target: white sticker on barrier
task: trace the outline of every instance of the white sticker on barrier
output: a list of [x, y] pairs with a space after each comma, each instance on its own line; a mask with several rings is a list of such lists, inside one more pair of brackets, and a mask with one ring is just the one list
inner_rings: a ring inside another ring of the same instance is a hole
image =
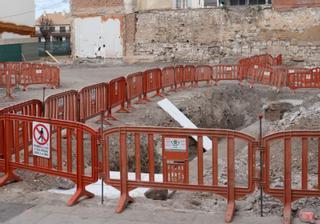
[[50, 124], [43, 123], [37, 122], [33, 122], [33, 129], [32, 127], [33, 133], [32, 132], [33, 140], [33, 155], [36, 156], [45, 158], [49, 159], [50, 157], [50, 137], [51, 139], [50, 130]]
[[186, 151], [187, 147], [186, 138], [165, 138], [165, 150], [180, 151]]

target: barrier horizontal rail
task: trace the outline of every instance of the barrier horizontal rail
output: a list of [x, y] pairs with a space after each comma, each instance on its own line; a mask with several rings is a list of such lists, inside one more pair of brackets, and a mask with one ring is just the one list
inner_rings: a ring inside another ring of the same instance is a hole
[[80, 122], [84, 122], [89, 119], [99, 115], [102, 113], [106, 112], [108, 108], [107, 94], [108, 84], [106, 83], [101, 83], [89, 86], [88, 86], [81, 89], [78, 94], [79, 96], [79, 110]]
[[[17, 169], [27, 170], [65, 178], [72, 180], [76, 185], [77, 190], [68, 202], [69, 206], [75, 205], [82, 196], [91, 197], [95, 195], [85, 190], [85, 186], [98, 181], [98, 154], [97, 145], [98, 133], [92, 129], [80, 123], [52, 119], [48, 119], [26, 116], [8, 114], [0, 117], [0, 122], [4, 124], [5, 134], [4, 140], [5, 144], [4, 156], [0, 160], [0, 165], [5, 174], [0, 180], [0, 186], [13, 181], [17, 181], [21, 179], [13, 172]], [[43, 137], [43, 140], [36, 139], [39, 141], [46, 141], [50, 143], [46, 153], [41, 156], [35, 153], [35, 146], [31, 147], [34, 143], [30, 142], [27, 136], [33, 136], [33, 142], [37, 134]], [[19, 126], [19, 132], [15, 132], [14, 137], [9, 134]], [[42, 135], [37, 128], [40, 124], [42, 128]], [[90, 163], [92, 168], [90, 169], [84, 165]], [[89, 154], [90, 158], [86, 158], [85, 154]], [[13, 137], [14, 141], [9, 140]], [[10, 153], [14, 150], [14, 154]], [[83, 147], [86, 143], [86, 148]], [[53, 128], [55, 131], [51, 131]], [[63, 134], [65, 131], [66, 135]]]
[[[226, 198], [228, 202], [226, 216], [226, 221], [231, 222], [235, 209], [235, 200], [253, 192], [255, 188], [254, 178], [255, 174], [254, 166], [255, 160], [255, 139], [251, 136], [236, 131], [226, 130], [201, 129], [162, 128], [158, 127], [121, 127], [107, 130], [103, 134], [104, 143], [103, 154], [103, 168], [104, 180], [106, 184], [113, 186], [120, 190], [121, 194], [116, 212], [122, 212], [125, 208], [127, 203], [133, 201], [129, 196], [129, 191], [138, 187], [174, 189], [196, 191], [204, 191], [216, 193]], [[245, 186], [236, 184], [235, 179], [235, 142], [241, 141], [242, 145], [242, 150], [246, 150], [248, 160], [243, 165], [247, 172], [246, 182]], [[209, 136], [212, 140], [212, 174], [210, 178], [204, 175], [203, 150], [203, 136]], [[189, 142], [188, 138], [192, 135], [198, 137], [197, 152], [197, 160], [198, 162], [196, 166], [189, 161]], [[218, 159], [225, 159], [227, 164], [227, 168], [228, 183], [225, 185], [219, 177]], [[119, 161], [117, 168], [120, 169], [120, 179], [112, 179], [110, 176], [110, 171], [114, 171], [114, 161]], [[141, 179], [142, 168], [149, 174], [149, 180]], [[159, 149], [155, 142], [162, 142], [162, 157], [159, 158]], [[135, 177], [130, 179], [128, 177], [128, 170], [135, 172]], [[189, 170], [196, 172], [196, 179], [191, 179], [192, 175], [189, 176]], [[160, 180], [156, 178], [156, 173], [161, 173], [164, 177]], [[118, 146], [110, 145], [116, 138], [118, 141]], [[144, 158], [148, 158], [147, 164], [142, 162]], [[221, 147], [221, 138], [226, 142]], [[156, 158], [163, 163], [158, 164], [155, 160]], [[131, 155], [130, 161], [128, 161], [128, 154]], [[109, 156], [113, 156], [112, 164]], [[133, 152], [128, 150], [133, 148]], [[116, 155], [120, 156], [117, 158], [114, 157]]]
[[70, 121], [79, 121], [79, 107], [78, 96], [78, 92], [74, 90], [70, 90], [70, 91], [63, 92], [58, 94], [52, 95], [47, 98], [44, 103], [45, 107], [44, 116], [47, 118], [52, 118]]
[[[282, 132], [271, 134], [263, 138], [264, 154], [264, 164], [263, 175], [265, 183], [264, 186], [264, 192], [281, 200], [284, 204], [284, 223], [289, 224], [292, 218], [291, 213], [291, 203], [299, 199], [312, 196], [319, 197], [320, 195], [320, 131], [285, 131]], [[284, 171], [280, 172], [277, 172], [277, 168], [272, 164], [271, 158], [273, 158], [275, 152], [276, 152], [278, 162], [283, 162]], [[301, 179], [295, 187], [293, 184], [293, 180], [292, 173], [301, 173]], [[278, 178], [284, 180], [275, 186], [273, 181]], [[314, 188], [309, 182], [313, 179], [315, 179]], [[316, 151], [312, 150], [312, 144], [316, 144]], [[310, 167], [311, 164], [315, 164], [314, 169]], [[282, 155], [278, 153], [280, 152], [284, 153]]]

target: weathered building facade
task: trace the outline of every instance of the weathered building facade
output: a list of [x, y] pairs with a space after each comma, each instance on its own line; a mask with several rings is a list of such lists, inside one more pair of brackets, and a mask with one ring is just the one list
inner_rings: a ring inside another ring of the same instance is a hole
[[112, 1], [88, 1], [72, 0], [73, 30], [74, 56], [81, 57], [121, 58], [129, 62], [144, 61], [201, 61], [215, 63], [220, 62], [226, 59], [265, 53], [276, 54], [282, 53], [286, 58], [297, 60], [308, 60], [307, 64], [318, 63], [320, 56], [320, 9], [316, 0], [310, 0], [308, 5], [305, 0], [298, 0], [290, 5], [282, 6], [281, 0], [273, 1], [274, 6], [270, 5], [268, 1], [264, 1], [262, 5], [254, 6], [219, 7], [194, 9], [174, 9], [177, 2], [172, 1], [171, 10], [169, 2], [166, 9], [151, 9], [157, 4], [143, 4], [143, 1], [116, 0]]

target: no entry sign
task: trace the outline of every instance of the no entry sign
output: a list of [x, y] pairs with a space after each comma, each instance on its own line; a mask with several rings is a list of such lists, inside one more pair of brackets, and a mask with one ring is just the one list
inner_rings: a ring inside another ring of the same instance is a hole
[[45, 158], [50, 158], [50, 137], [51, 139], [50, 130], [50, 124], [35, 122], [33, 122], [33, 155]]

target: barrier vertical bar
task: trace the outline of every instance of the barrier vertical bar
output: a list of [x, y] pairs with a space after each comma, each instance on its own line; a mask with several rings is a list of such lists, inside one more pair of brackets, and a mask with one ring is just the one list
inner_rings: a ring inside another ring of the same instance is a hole
[[307, 190], [308, 188], [308, 138], [304, 137], [302, 139], [302, 167], [302, 174], [301, 178], [302, 188], [303, 190]]
[[216, 137], [212, 137], [212, 172], [213, 178], [212, 176], [213, 185], [218, 185], [218, 138]]
[[283, 214], [284, 218], [284, 223], [286, 224], [290, 224], [291, 222], [291, 208], [292, 196], [291, 191], [292, 193], [291, 184], [291, 137], [286, 137], [284, 140], [284, 147], [285, 145], [284, 156], [285, 165], [284, 168], [284, 210]]
[[5, 119], [5, 123], [4, 127], [6, 131], [4, 132], [5, 137], [4, 144], [5, 145], [3, 155], [5, 162], [5, 166], [4, 170], [5, 175], [4, 176], [0, 178], [0, 187], [4, 186], [5, 184], [9, 182], [20, 181], [20, 177], [19, 177], [13, 173], [13, 171], [10, 166], [11, 157], [11, 153], [12, 143], [10, 133], [12, 133], [12, 121], [8, 120], [10, 119]]
[[235, 210], [235, 155], [234, 144], [235, 146], [234, 137], [232, 136], [228, 136], [227, 141], [227, 174], [228, 178], [227, 189], [227, 210], [225, 216], [225, 221], [228, 223], [232, 222]]
[[148, 151], [149, 159], [148, 157], [149, 161], [149, 181], [154, 182], [154, 176], [155, 172], [154, 163], [155, 158], [154, 155], [154, 141], [153, 134], [148, 134]]
[[198, 160], [198, 183], [199, 185], [203, 185], [203, 136], [198, 136], [197, 152]]
[[116, 209], [116, 213], [121, 213], [126, 207], [128, 203], [131, 203], [135, 201], [129, 196], [128, 182], [127, 184], [128, 178], [128, 173], [127, 152], [127, 132], [122, 128], [120, 128], [120, 178], [120, 193], [121, 193], [117, 208]]

